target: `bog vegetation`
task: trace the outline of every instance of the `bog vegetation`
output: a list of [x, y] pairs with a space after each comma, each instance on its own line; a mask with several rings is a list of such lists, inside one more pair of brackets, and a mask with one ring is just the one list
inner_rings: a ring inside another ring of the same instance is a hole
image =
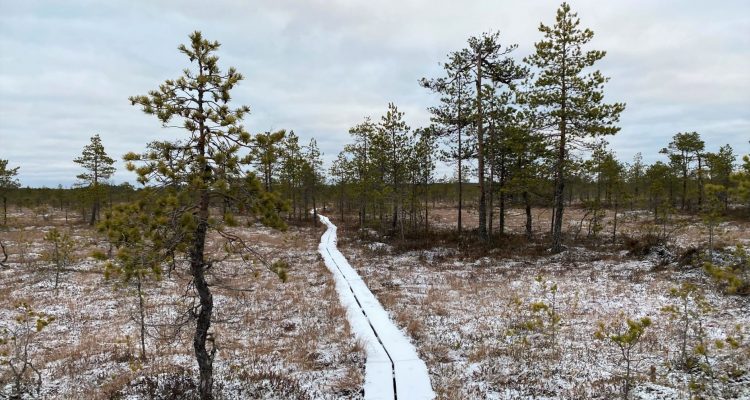
[[[750, 217], [750, 157], [722, 143], [705, 143], [699, 132], [678, 132], [660, 149], [649, 149], [661, 159], [646, 165], [640, 153], [631, 160], [620, 160], [606, 138], [616, 134], [625, 103], [605, 99], [607, 76], [595, 68], [607, 52], [589, 47], [593, 34], [564, 2], [551, 23], [542, 23], [534, 53], [524, 56], [498, 31], [469, 38], [465, 47], [446, 55], [441, 76], [422, 78], [415, 83], [436, 94], [430, 125], [414, 128], [396, 104], [384, 104], [382, 114], [366, 117], [349, 128], [350, 139], [327, 169], [315, 139], [306, 140], [290, 129], [250, 134], [242, 124], [251, 107], [233, 104], [232, 93], [244, 78], [237, 70], [220, 64], [220, 45], [195, 31], [178, 51], [184, 55], [184, 74], [159, 84], [147, 94], [130, 97], [131, 103], [175, 135], [172, 141], [154, 141], [123, 157], [137, 184], [111, 182], [116, 162], [105, 150], [107, 133], [95, 134], [71, 160], [82, 168], [74, 188], [23, 188], [17, 178], [21, 164], [0, 158], [0, 194], [3, 214], [0, 229], [0, 261], [6, 286], [40, 288], [12, 277], [41, 270], [59, 300], [76, 302], [70, 290], [93, 271], [102, 284], [124, 295], [117, 301], [134, 306], [134, 336], [123, 342], [138, 355], [126, 358], [133, 376], [111, 392], [124, 396], [131, 387], [148, 386], [145, 397], [194, 396], [204, 400], [261, 393], [231, 385], [237, 381], [263, 382], [273, 392], [304, 398], [306, 389], [290, 384], [282, 369], [250, 374], [239, 370], [213, 323], [227, 318], [224, 293], [217, 302], [216, 290], [228, 290], [252, 308], [252, 289], [231, 286], [228, 281], [240, 271], [252, 271], [251, 279], [270, 272], [275, 286], [309, 271], [299, 265], [305, 253], [284, 241], [288, 254], [263, 252], [253, 232], [270, 232], [283, 238], [303, 231], [315, 237], [319, 213], [327, 213], [349, 234], [353, 253], [388, 258], [387, 268], [362, 270], [368, 284], [390, 283], [376, 294], [427, 359], [438, 395], [445, 398], [483, 397], [488, 390], [512, 396], [646, 396], [649, 391], [702, 398], [729, 398], [750, 392], [747, 313], [750, 278], [749, 236], [741, 232]], [[55, 389], [41, 370], [63, 368], [43, 356], [66, 321], [53, 307], [40, 312], [32, 300], [4, 304], [0, 328], [0, 398], [70, 396], [72, 388]], [[601, 258], [622, 264], [637, 287], [649, 275], [661, 292], [657, 303], [609, 314], [592, 311], [592, 299], [579, 312], [579, 287], [561, 285], [540, 275], [548, 265], [559, 265], [559, 280], [575, 279], [565, 273], [578, 268], [595, 278]], [[189, 349], [194, 361], [183, 380], [158, 381], [163, 376], [144, 367], [165, 355], [154, 346], [156, 334], [165, 335], [149, 302], [169, 285], [179, 285], [182, 296], [170, 297], [158, 311], [170, 315], [171, 342], [186, 344], [179, 332], [190, 331]], [[605, 352], [614, 351], [610, 367], [581, 390], [564, 366], [582, 332]], [[455, 319], [459, 301], [486, 301], [498, 307], [488, 324], [441, 346], [435, 319]], [[399, 280], [414, 280], [403, 260], [427, 268], [420, 317], [404, 313]], [[500, 305], [476, 297], [484, 279], [501, 286], [491, 272], [529, 285]], [[505, 356], [532, 369], [546, 360], [564, 367], [538, 369], [541, 377], [522, 371], [484, 369]], [[479, 366], [473, 379], [460, 372], [450, 383], [445, 363], [473, 360]], [[327, 397], [360, 397], [361, 371], [349, 377], [349, 388], [328, 392]], [[431, 279], [469, 297], [450, 301], [434, 291]], [[485, 272], [450, 271], [453, 262], [475, 262]], [[287, 333], [305, 325], [304, 320], [276, 321]], [[318, 365], [316, 355], [306, 354], [306, 367], [324, 369], [336, 363]], [[437, 177], [440, 162], [455, 168], [452, 176]], [[541, 378], [558, 377], [562, 387], [543, 386]], [[652, 264], [627, 269], [630, 261], [646, 259]], [[338, 324], [345, 324], [345, 316], [327, 310]], [[489, 381], [481, 390], [466, 379]], [[496, 266], [519, 262], [514, 272]], [[222, 358], [223, 368], [217, 385], [216, 364]], [[739, 235], [727, 235], [729, 226], [739, 227]], [[258, 347], [241, 349], [251, 355]], [[273, 347], [274, 336], [263, 339]]]

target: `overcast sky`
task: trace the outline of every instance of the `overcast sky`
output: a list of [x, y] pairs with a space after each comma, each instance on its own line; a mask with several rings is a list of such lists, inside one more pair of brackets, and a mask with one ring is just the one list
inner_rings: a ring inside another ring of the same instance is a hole
[[[21, 168], [19, 176], [23, 186], [71, 185], [80, 169], [72, 162], [92, 135], [99, 132], [108, 153], [119, 160], [125, 152], [142, 150], [148, 141], [179, 137], [179, 132], [161, 129], [158, 121], [128, 104], [127, 97], [152, 90], [166, 79], [178, 77], [188, 61], [176, 49], [193, 30], [201, 30], [206, 38], [223, 43], [219, 53], [221, 67], [235, 66], [246, 78], [233, 94], [236, 104], [250, 104], [252, 111], [244, 123], [251, 132], [285, 128], [294, 130], [305, 141], [315, 136], [328, 161], [334, 158], [349, 138], [346, 130], [367, 115], [378, 118], [391, 100], [405, 112], [408, 124], [414, 128], [429, 122], [427, 107], [436, 103], [435, 97], [417, 84], [418, 78], [438, 76], [446, 54], [463, 47], [468, 36], [498, 29], [506, 43], [518, 43], [517, 58], [527, 56], [540, 38], [538, 23], [552, 24], [559, 1], [420, 1], [299, 0], [195, 1], [62, 1], [0, 0], [0, 157]], [[699, 131], [711, 151], [729, 142], [740, 155], [750, 151], [750, 1], [628, 1], [572, 0], [571, 7], [596, 34], [590, 48], [608, 51], [597, 67], [611, 79], [606, 88], [607, 100], [628, 103], [621, 120], [622, 131], [610, 140], [613, 150], [626, 161], [639, 151], [649, 163], [661, 158], [658, 152], [677, 131]], [[115, 176], [115, 182], [135, 181], [122, 167]]]

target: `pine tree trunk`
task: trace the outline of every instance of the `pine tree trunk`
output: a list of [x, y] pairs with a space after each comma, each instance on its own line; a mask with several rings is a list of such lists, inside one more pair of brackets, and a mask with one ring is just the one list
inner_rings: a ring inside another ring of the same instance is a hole
[[523, 191], [523, 197], [525, 205], [526, 222], [525, 226], [526, 230], [526, 236], [528, 240], [532, 239], [533, 232], [532, 229], [532, 221], [531, 206], [528, 191]]
[[463, 180], [462, 161], [463, 157], [462, 150], [463, 152], [462, 143], [461, 126], [460, 97], [459, 100], [459, 109], [458, 118], [459, 122], [458, 135], [458, 204], [457, 225], [457, 229], [459, 237], [459, 241], [462, 234], [462, 215], [463, 193]]
[[93, 204], [90, 218], [89, 225], [92, 226], [95, 224], [98, 211], [99, 203], [98, 199], [99, 198], [95, 199]]
[[549, 231], [551, 236], [554, 232], [555, 224], [555, 210], [554, 204], [552, 208], [552, 213], [550, 221], [550, 229]]
[[557, 157], [556, 173], [554, 198], [555, 200], [555, 207], [553, 231], [552, 246], [552, 251], [556, 253], [562, 251], [562, 232], [564, 203], [566, 146], [566, 116], [567, 90], [565, 76], [565, 64], [563, 59], [562, 72], [563, 70], [561, 97], [560, 139]]
[[501, 236], [504, 235], [505, 227], [505, 212], [506, 214], [505, 205], [505, 196], [501, 188], [501, 191], [499, 195], [499, 219], [498, 224], [499, 222], [498, 232]]
[[424, 216], [425, 220], [425, 234], [429, 234], [429, 222], [428, 218], [429, 198], [427, 191], [429, 189], [426, 189], [425, 198], [425, 204], [424, 202], [425, 212]]
[[489, 238], [492, 238], [493, 232], [494, 208], [494, 163], [490, 163], [490, 167], [488, 185], [488, 214], [488, 234]]
[[481, 98], [482, 82], [482, 71], [481, 64], [482, 60], [481, 53], [477, 54], [476, 67], [477, 69], [476, 74], [476, 106], [477, 112], [476, 116], [477, 142], [478, 173], [479, 189], [480, 190], [478, 211], [479, 223], [478, 234], [480, 241], [486, 242], [488, 240], [486, 202], [485, 181], [484, 169], [485, 167], [484, 160], [483, 115]]
[[564, 204], [564, 189], [563, 172], [558, 170], [557, 176], [558, 174], [555, 191], [555, 203], [553, 233], [553, 239], [552, 252], [560, 252], [562, 248], [562, 228]]
[[313, 223], [316, 228], [318, 225], [318, 216], [316, 204], [316, 197], [314, 193], [313, 193], [312, 197], [313, 217]]
[[142, 287], [142, 279], [140, 275], [137, 275], [137, 292], [139, 299], [139, 307], [140, 329], [141, 358], [142, 360], [146, 360], [145, 332], [145, 305]]
[[684, 211], [686, 207], [687, 186], [687, 168], [685, 165], [683, 168], [683, 176], [682, 195], [681, 206], [681, 210]]
[[616, 199], [614, 202], [614, 219], [613, 224], [612, 243], [614, 244], [616, 241], [617, 226], [618, 210], [618, 202]]
[[499, 212], [499, 234], [504, 236], [505, 226], [505, 187], [506, 170], [505, 165], [505, 154], [501, 154], [500, 175], [500, 190], [499, 199], [500, 203]]
[[297, 213], [297, 202], [296, 191], [292, 184], [291, 186], [290, 184], [290, 189], [292, 200], [292, 217], [296, 217]]
[[303, 198], [304, 198], [303, 208], [302, 213], [304, 214], [303, 218], [306, 222], [309, 218], [309, 215], [308, 210], [310, 197], [309, 199], [309, 190], [305, 189]]
[[392, 224], [392, 229], [396, 231], [398, 224], [399, 220], [398, 219], [398, 203], [397, 205], [395, 198], [394, 201], [393, 207]]
[[207, 189], [203, 189], [200, 200], [199, 219], [189, 254], [191, 267], [191, 272], [196, 290], [199, 296], [200, 306], [196, 320], [196, 328], [193, 340], [193, 344], [197, 361], [199, 366], [199, 391], [201, 400], [212, 400], [213, 378], [213, 364], [215, 348], [209, 353], [206, 347], [211, 321], [213, 305], [213, 298], [205, 277], [205, 271], [204, 248], [208, 225], [208, 215], [209, 197]]
[[359, 226], [360, 230], [364, 229], [366, 223], [367, 201], [368, 189], [367, 191], [368, 186], [368, 182], [363, 178], [362, 185], [363, 183], [362, 195], [360, 201], [360, 222]]
[[344, 216], [345, 196], [345, 189], [343, 181], [341, 184], [340, 199], [340, 210], [342, 224], [344, 221]]
[[698, 201], [698, 210], [702, 210], [703, 206], [704, 189], [703, 185], [703, 181], [702, 174], [703, 176], [702, 165], [702, 159], [699, 153], [697, 157], [698, 163], [698, 181], [699, 191], [698, 196], [699, 194]]
[[7, 197], [5, 196], [3, 196], [3, 225], [7, 225]]
[[[199, 368], [199, 383], [198, 387], [200, 400], [213, 400], [213, 363], [216, 350], [214, 346], [209, 354], [206, 345], [211, 324], [213, 305], [213, 297], [205, 277], [205, 271], [208, 266], [205, 261], [205, 248], [208, 226], [210, 199], [209, 186], [212, 171], [205, 161], [207, 136], [205, 124], [205, 120], [199, 120], [199, 131], [200, 135], [197, 145], [198, 159], [201, 160], [198, 172], [202, 179], [202, 187], [200, 187], [198, 203], [197, 222], [191, 245], [188, 252], [194, 287], [198, 294], [200, 306], [196, 318], [196, 327], [193, 340], [194, 351]], [[198, 98], [198, 112], [203, 115], [203, 91], [199, 89]], [[199, 71], [203, 71], [201, 62], [199, 62]]]

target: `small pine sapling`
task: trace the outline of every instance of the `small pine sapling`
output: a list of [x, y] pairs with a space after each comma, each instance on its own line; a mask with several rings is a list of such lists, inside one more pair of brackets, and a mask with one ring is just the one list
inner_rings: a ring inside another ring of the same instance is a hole
[[730, 355], [728, 358], [728, 364], [726, 368], [726, 373], [721, 379], [725, 381], [738, 379], [744, 375], [748, 374], [747, 360], [750, 359], [750, 347], [746, 341], [742, 324], [736, 324], [732, 332], [728, 334], [724, 340], [716, 342], [717, 348], [725, 348]]
[[669, 296], [677, 301], [662, 308], [663, 312], [669, 313], [671, 318], [678, 323], [679, 341], [679, 354], [678, 359], [674, 361], [675, 365], [694, 376], [690, 380], [689, 388], [691, 393], [696, 392], [706, 394], [708, 390], [713, 390], [714, 373], [711, 361], [710, 346], [707, 333], [704, 327], [704, 317], [713, 309], [706, 299], [701, 289], [695, 285], [687, 282], [670, 289]]
[[[104, 266], [104, 275], [107, 280], [117, 276], [123, 286], [133, 285], [138, 301], [138, 320], [140, 335], [140, 359], [145, 360], [147, 356], [145, 340], [146, 332], [146, 305], [144, 285], [148, 279], [160, 280], [162, 273], [162, 264], [171, 260], [170, 251], [166, 251], [161, 239], [166, 236], [163, 231], [168, 224], [167, 203], [162, 199], [153, 203], [143, 200], [130, 204], [118, 205], [110, 212], [106, 213], [105, 218], [99, 225], [99, 229], [106, 233], [111, 243], [117, 250], [114, 258], [106, 262]], [[104, 260], [107, 256], [98, 252], [95, 257]], [[156, 205], [153, 209], [150, 205]]]
[[555, 282], [548, 283], [540, 274], [535, 280], [541, 292], [542, 301], [533, 302], [530, 307], [533, 314], [536, 315], [539, 322], [539, 327], [545, 335], [549, 336], [552, 347], [556, 347], [557, 343], [557, 331], [561, 321], [561, 318], [558, 311], [557, 298], [558, 286]]
[[[543, 348], [557, 350], [557, 333], [561, 320], [558, 308], [557, 299], [558, 287], [556, 283], [549, 283], [541, 276], [536, 276], [535, 281], [538, 293], [534, 299], [525, 300], [517, 296], [511, 299], [510, 306], [514, 315], [510, 323], [511, 327], [505, 332], [505, 336], [512, 340], [514, 344], [520, 345], [522, 349], [527, 349], [534, 344], [534, 338], [544, 338], [548, 339]], [[530, 356], [532, 352], [522, 351], [518, 355]]]
[[35, 311], [28, 302], [19, 302], [15, 304], [16, 316], [10, 324], [4, 328], [0, 329], [0, 367], [4, 371], [0, 377], [9, 374], [11, 379], [7, 382], [12, 382], [8, 392], [4, 392], [9, 388], [0, 387], [0, 397], [6, 394], [8, 399], [21, 399], [26, 394], [38, 394], [42, 384], [42, 375], [38, 368], [34, 365], [32, 356], [35, 337], [56, 319], [44, 313]]
[[636, 357], [634, 350], [636, 346], [639, 342], [652, 322], [647, 316], [639, 319], [633, 319], [622, 317], [618, 320], [607, 325], [602, 322], [599, 322], [598, 328], [594, 335], [597, 340], [605, 340], [617, 347], [621, 355], [622, 361], [625, 365], [625, 372], [623, 390], [623, 399], [627, 399], [632, 388], [633, 384], [633, 371], [640, 359]]
[[677, 287], [670, 288], [669, 297], [676, 301], [662, 308], [662, 311], [669, 314], [671, 319], [678, 323], [679, 353], [678, 358], [672, 361], [677, 367], [686, 370], [691, 370], [696, 366], [697, 361], [690, 352], [691, 346], [691, 339], [700, 341], [702, 338], [695, 337], [696, 326], [700, 325], [705, 314], [711, 310], [710, 304], [707, 302], [703, 293], [697, 286], [691, 283], [686, 282]]
[[707, 273], [725, 294], [746, 296], [750, 294], [750, 258], [747, 253], [746, 249], [742, 246], [738, 245], [734, 252], [732, 261], [723, 266], [717, 265], [710, 261], [704, 262], [704, 269]]
[[73, 251], [75, 242], [67, 231], [60, 232], [57, 228], [53, 228], [45, 235], [44, 240], [50, 244], [50, 248], [46, 251], [45, 256], [46, 260], [52, 263], [55, 271], [54, 284], [55, 291], [57, 291], [62, 271], [73, 263]]

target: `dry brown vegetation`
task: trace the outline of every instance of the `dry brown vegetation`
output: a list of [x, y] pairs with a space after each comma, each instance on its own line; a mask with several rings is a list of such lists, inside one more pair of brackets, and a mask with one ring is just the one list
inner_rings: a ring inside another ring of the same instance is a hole
[[[738, 296], [727, 296], [718, 291], [697, 262], [679, 262], [682, 254], [703, 254], [705, 233], [697, 216], [675, 216], [668, 240], [647, 241], [653, 225], [647, 212], [631, 212], [620, 214], [618, 243], [609, 245], [606, 232], [600, 234], [605, 240], [569, 235], [566, 252], [550, 255], [545, 234], [550, 219], [543, 209], [534, 209], [536, 239], [528, 243], [523, 236], [523, 210], [510, 210], [507, 218], [510, 236], [496, 237], [490, 246], [475, 243], [467, 234], [459, 250], [455, 234], [444, 231], [455, 227], [455, 208], [432, 211], [434, 232], [417, 238], [380, 237], [373, 230], [363, 235], [352, 227], [340, 230], [340, 247], [400, 327], [409, 334], [430, 369], [433, 386], [440, 399], [593, 398], [607, 399], [619, 396], [624, 385], [624, 362], [613, 341], [596, 339], [597, 323], [623, 325], [627, 318], [649, 317], [653, 322], [634, 349], [634, 398], [650, 399], [711, 398], [740, 398], [750, 395], [750, 298]], [[708, 343], [706, 361], [688, 371], [676, 363], [682, 321], [663, 309], [677, 301], [669, 291], [683, 283], [695, 284], [710, 305], [690, 328], [690, 352], [700, 339]], [[746, 222], [725, 222], [718, 231], [722, 243], [750, 244], [750, 233]], [[584, 213], [574, 208], [568, 211], [567, 226], [576, 227]], [[605, 232], [612, 217], [610, 212], [604, 222]]]
[[[188, 275], [179, 267], [156, 281], [146, 283], [147, 335], [147, 360], [140, 360], [136, 300], [132, 288], [102, 277], [102, 263], [90, 257], [94, 250], [108, 251], [108, 247], [99, 234], [84, 225], [66, 224], [63, 215], [45, 213], [43, 218], [28, 209], [10, 214], [11, 224], [0, 235], [8, 250], [10, 267], [0, 270], [0, 329], [13, 323], [16, 302], [24, 300], [55, 319], [47, 328], [35, 335], [31, 357], [42, 373], [41, 398], [73, 398], [102, 399], [133, 395], [142, 398], [184, 398], [194, 392], [196, 371], [192, 348], [193, 323], [189, 323], [189, 310], [194, 301]], [[358, 398], [362, 387], [364, 356], [362, 347], [351, 335], [344, 310], [339, 303], [332, 278], [317, 254], [317, 243], [321, 231], [310, 226], [292, 226], [286, 234], [257, 226], [236, 231], [270, 260], [281, 258], [289, 262], [288, 281], [284, 283], [260, 265], [247, 265], [234, 256], [213, 266], [211, 273], [215, 303], [214, 342], [217, 349], [216, 382], [219, 398]], [[64, 272], [57, 293], [52, 288], [53, 274], [45, 257], [46, 245], [42, 237], [53, 227], [70, 231], [76, 243], [76, 262]], [[212, 238], [208, 247], [215, 252], [221, 251], [221, 241]], [[2, 369], [0, 389], [11, 380], [6, 370]]]

